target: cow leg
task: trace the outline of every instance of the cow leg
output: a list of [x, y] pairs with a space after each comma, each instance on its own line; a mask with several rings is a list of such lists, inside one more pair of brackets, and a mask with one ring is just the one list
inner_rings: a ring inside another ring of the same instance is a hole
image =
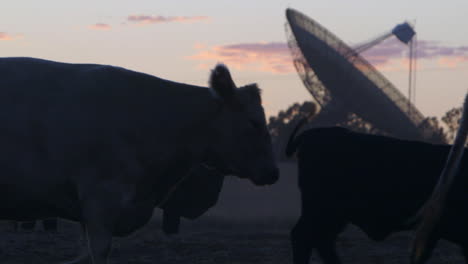
[[112, 240], [112, 233], [110, 229], [105, 225], [101, 222], [89, 221], [86, 226], [87, 226], [88, 249], [90, 253], [93, 264], [108, 264], [108, 258], [110, 253]]
[[52, 232], [57, 232], [58, 220], [55, 218], [50, 218], [48, 219], [44, 219], [42, 222], [43, 227], [45, 231]]
[[179, 230], [180, 222], [180, 216], [176, 213], [170, 211], [172, 210], [164, 209], [163, 212], [163, 230], [166, 235], [178, 234]]
[[319, 255], [324, 261], [324, 263], [329, 264], [340, 264], [341, 262], [337, 253], [336, 248], [336, 234], [328, 236], [324, 236], [320, 242], [319, 244], [318, 242], [317, 248]]
[[468, 264], [468, 246], [461, 246], [461, 250], [465, 260], [465, 264], [466, 263]]
[[309, 235], [309, 229], [307, 225], [306, 221], [302, 215], [296, 224], [293, 228], [291, 232], [291, 240], [293, 255], [293, 260], [294, 264], [308, 264], [312, 250], [313, 246], [314, 246]]
[[309, 261], [312, 249], [316, 248], [322, 260], [327, 264], [340, 264], [341, 262], [337, 253], [335, 245], [337, 234], [343, 230], [345, 223], [343, 222], [335, 221], [333, 217], [327, 218], [323, 218], [323, 215], [319, 215], [320, 219], [314, 218], [311, 216], [302, 215], [293, 229], [291, 233], [291, 239], [293, 250], [293, 259], [295, 264], [307, 264]]
[[111, 250], [112, 236], [112, 230], [109, 226], [103, 219], [95, 218], [87, 220], [86, 222], [87, 236], [88, 244], [88, 248], [93, 264], [107, 264], [109, 255]]
[[91, 263], [91, 259], [87, 251], [81, 254], [75, 259], [74, 260], [62, 263], [63, 264], [87, 264]]
[[73, 260], [63, 263], [61, 264], [87, 264], [91, 263], [91, 259], [89, 253], [89, 251], [85, 243], [87, 239], [87, 233], [86, 228], [84, 224], [81, 224], [82, 231], [80, 239], [80, 252], [78, 256]]
[[[423, 264], [427, 262], [431, 256], [434, 249], [439, 239], [434, 237], [436, 237], [437, 236], [433, 234], [433, 237], [430, 237], [427, 242], [426, 247], [424, 251], [424, 254], [422, 255], [421, 256], [417, 262], [412, 262], [412, 264]], [[412, 261], [414, 257], [415, 256], [411, 256]]]
[[20, 226], [18, 221], [10, 221], [11, 225], [12, 223], [13, 230], [14, 232], [18, 232], [20, 230]]
[[21, 222], [20, 226], [21, 228], [21, 229], [29, 231], [33, 231], [35, 227], [36, 223], [36, 221], [24, 221], [26, 222]]
[[88, 248], [91, 258], [93, 264], [107, 264], [109, 255], [111, 250], [112, 236], [112, 232], [114, 228], [114, 224], [116, 209], [115, 201], [121, 201], [113, 195], [103, 192], [96, 196], [94, 195], [86, 198], [83, 204], [83, 212], [84, 222], [88, 244]]

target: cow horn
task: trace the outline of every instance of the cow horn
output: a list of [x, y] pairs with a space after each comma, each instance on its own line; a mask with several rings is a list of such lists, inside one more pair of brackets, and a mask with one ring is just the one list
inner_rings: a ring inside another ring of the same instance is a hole
[[463, 154], [468, 133], [468, 93], [464, 101], [462, 117], [460, 123], [456, 136], [455, 141], [449, 153], [447, 161], [436, 186], [431, 196], [422, 207], [422, 208], [417, 215], [417, 219], [422, 219], [416, 230], [415, 237], [412, 244], [411, 257], [411, 264], [418, 264], [423, 263], [430, 254], [437, 240], [434, 235], [438, 224], [440, 221], [444, 208], [447, 195], [450, 188], [454, 180], [459, 168]]
[[295, 138], [297, 133], [300, 129], [302, 127], [306, 124], [308, 120], [307, 117], [305, 117], [300, 120], [299, 121], [291, 133], [288, 140], [287, 145], [285, 149], [285, 153], [286, 157], [290, 158], [294, 153], [296, 150], [297, 146], [299, 143], [297, 139]]
[[304, 117], [298, 121], [295, 127], [291, 133], [288, 139], [288, 141], [285, 150], [285, 154], [287, 158], [290, 158], [296, 151], [297, 146], [299, 145], [300, 141], [296, 136], [297, 132], [305, 125], [309, 122], [316, 118], [317, 114], [317, 110], [315, 106], [314, 109], [305, 117]]

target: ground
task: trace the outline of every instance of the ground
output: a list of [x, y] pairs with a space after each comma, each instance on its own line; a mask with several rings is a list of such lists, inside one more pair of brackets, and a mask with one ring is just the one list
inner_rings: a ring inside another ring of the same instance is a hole
[[[282, 178], [278, 184], [269, 188], [252, 187], [248, 182], [231, 179], [227, 181], [218, 205], [206, 215], [195, 221], [183, 221], [180, 235], [168, 237], [161, 232], [161, 221], [160, 212], [156, 210], [153, 220], [146, 226], [130, 237], [114, 239], [114, 247], [111, 257], [111, 264], [147, 264], [151, 263], [166, 264], [188, 263], [201, 264], [241, 264], [277, 264], [292, 263], [291, 251], [289, 241], [289, 232], [297, 217], [299, 205], [295, 180], [294, 165], [282, 164]], [[15, 264], [57, 264], [73, 258], [78, 253], [80, 233], [80, 227], [73, 223], [61, 221], [59, 225], [59, 232], [53, 235], [40, 230], [33, 232], [14, 232], [11, 224], [7, 222], [0, 224], [0, 263]], [[383, 242], [373, 242], [355, 227], [351, 226], [339, 238], [338, 247], [344, 263], [349, 264], [375, 263], [380, 264], [409, 263], [409, 245], [412, 233], [398, 233]], [[442, 240], [429, 263], [463, 263], [463, 259], [455, 246]], [[310, 263], [320, 263], [315, 254]]]
[[[292, 263], [288, 234], [293, 221], [275, 222], [257, 222], [253, 221], [232, 223], [226, 219], [217, 219], [213, 218], [191, 223], [184, 223], [184, 233], [171, 237], [165, 236], [160, 230], [160, 222], [157, 218], [141, 230], [128, 238], [114, 239], [114, 247], [111, 257], [111, 264], [147, 264], [151, 263], [166, 264], [188, 263], [211, 264], [233, 264], [248, 263], [261, 264]], [[1, 244], [0, 263], [17, 264], [44, 264], [59, 263], [71, 259], [77, 254], [80, 227], [71, 223], [61, 222], [59, 234], [49, 234], [42, 231], [15, 233], [7, 224], [3, 225]], [[377, 243], [370, 240], [361, 232], [355, 228], [351, 227], [340, 237], [338, 245], [344, 263], [352, 264], [371, 263], [408, 263], [408, 246], [411, 237], [409, 233], [396, 234], [384, 242]], [[456, 247], [448, 243], [440, 243], [430, 263], [464, 263]], [[311, 263], [320, 263], [314, 254]]]

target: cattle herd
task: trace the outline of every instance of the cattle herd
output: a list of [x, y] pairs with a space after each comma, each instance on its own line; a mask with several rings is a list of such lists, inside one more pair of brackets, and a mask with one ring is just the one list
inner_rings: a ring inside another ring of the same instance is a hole
[[[199, 87], [175, 82], [113, 66], [89, 64], [70, 64], [31, 58], [0, 58], [0, 146], [0, 162], [4, 172], [0, 175], [1, 220], [26, 221], [30, 228], [34, 221], [46, 218], [45, 227], [56, 230], [56, 217], [81, 223], [88, 246], [87, 253], [69, 263], [107, 264], [114, 236], [127, 236], [148, 223], [156, 206], [164, 210], [163, 228], [166, 233], [178, 232], [180, 217], [196, 218], [213, 206], [219, 195], [225, 175], [232, 175], [250, 180], [253, 184], [261, 186], [275, 184], [279, 175], [262, 105], [260, 90], [255, 83], [237, 88], [227, 67], [221, 64], [213, 69], [209, 78], [209, 87]], [[372, 239], [381, 240], [396, 231], [416, 229], [411, 262], [417, 264], [426, 262], [439, 239], [446, 239], [459, 245], [468, 257], [468, 213], [465, 204], [468, 200], [468, 168], [462, 165], [468, 162], [468, 156], [463, 156], [468, 121], [465, 112], [453, 147], [358, 133], [339, 127], [309, 129], [296, 136], [306, 120], [302, 121], [290, 136], [286, 151], [287, 156], [297, 153], [298, 179], [302, 205], [301, 215], [291, 233], [294, 264], [307, 264], [314, 248], [324, 263], [341, 263], [335, 248], [337, 236], [349, 222], [359, 227]], [[203, 198], [197, 196], [201, 189]]]

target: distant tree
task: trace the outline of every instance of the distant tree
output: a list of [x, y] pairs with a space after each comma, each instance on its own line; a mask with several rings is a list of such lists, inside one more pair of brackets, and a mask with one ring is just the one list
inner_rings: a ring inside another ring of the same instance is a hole
[[273, 116], [269, 118], [268, 128], [272, 137], [277, 137], [283, 134], [288, 127], [297, 121], [305, 117], [309, 117], [317, 112], [318, 107], [315, 103], [311, 102], [305, 102], [301, 104], [295, 103], [289, 107], [284, 111], [280, 111], [277, 116]]
[[[268, 128], [271, 134], [277, 157], [281, 160], [285, 159], [283, 152], [289, 136], [292, 131], [299, 120], [305, 117], [315, 116], [320, 108], [318, 104], [310, 101], [301, 104], [296, 102], [285, 110], [279, 112], [277, 116], [273, 116], [269, 118]], [[423, 131], [422, 140], [427, 142], [439, 144], [441, 143], [452, 142], [460, 121], [462, 107], [450, 109], [442, 118], [442, 122], [436, 117], [428, 117], [423, 120], [418, 127]], [[387, 135], [391, 135], [374, 127], [371, 123], [366, 121], [356, 114], [350, 113], [347, 117], [345, 121], [334, 124], [335, 125], [344, 127], [357, 132], [372, 134]], [[312, 120], [311, 123], [314, 126], [320, 126], [320, 124]], [[443, 128], [442, 123], [447, 127], [447, 131]]]
[[287, 142], [288, 137], [299, 120], [305, 117], [310, 117], [316, 114], [318, 111], [319, 106], [316, 103], [308, 101], [301, 104], [299, 103], [295, 103], [283, 111], [280, 111], [277, 116], [273, 116], [269, 118], [268, 127], [270, 133], [272, 137], [273, 145], [278, 158], [278, 159], [283, 160], [284, 158], [284, 146]]
[[424, 141], [431, 143], [437, 144], [446, 143], [447, 141], [447, 136], [437, 117], [428, 117], [423, 120], [419, 126], [419, 128], [422, 132], [423, 134], [422, 136]]
[[442, 122], [446, 125], [447, 129], [447, 137], [449, 143], [453, 142], [455, 135], [456, 132], [458, 128], [461, 117], [462, 111], [462, 107], [457, 107], [459, 108], [453, 108], [446, 112], [444, 116], [442, 118]]
[[[284, 156], [284, 149], [290, 134], [300, 119], [307, 117], [312, 119], [310, 124], [317, 127], [322, 125], [313, 120], [313, 116], [317, 114], [320, 107], [317, 103], [309, 101], [301, 104], [299, 103], [295, 103], [286, 109], [279, 112], [277, 116], [273, 116], [269, 118], [268, 128], [271, 135], [275, 151], [279, 160], [283, 160], [287, 157]], [[359, 132], [373, 134], [386, 134], [376, 128], [370, 123], [361, 118], [355, 114], [349, 114], [346, 120], [340, 123], [336, 123], [335, 125], [345, 127], [354, 131]], [[326, 126], [330, 126], [329, 122]]]
[[386, 133], [376, 128], [369, 122], [363, 119], [359, 116], [353, 113], [349, 113], [345, 121], [337, 124], [337, 126], [339, 126], [347, 128], [353, 131], [362, 133], [373, 134], [386, 135]]

